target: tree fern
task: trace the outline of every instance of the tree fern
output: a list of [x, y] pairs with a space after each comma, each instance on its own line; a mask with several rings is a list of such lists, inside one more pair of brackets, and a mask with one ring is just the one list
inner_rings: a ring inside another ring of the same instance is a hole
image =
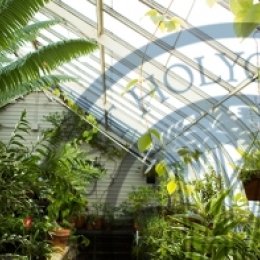
[[0, 106], [4, 105], [10, 100], [20, 95], [26, 94], [30, 91], [45, 86], [49, 86], [68, 79], [68, 77], [45, 77], [52, 71], [62, 64], [82, 55], [92, 52], [96, 47], [96, 43], [83, 39], [65, 40], [42, 47], [39, 49], [13, 61], [10, 61], [7, 51], [16, 53], [17, 49], [24, 43], [35, 39], [40, 29], [45, 29], [58, 22], [56, 21], [49, 21], [39, 22], [28, 25], [29, 21], [33, 18], [34, 14], [50, 0], [0, 0], [0, 49], [1, 53], [0, 60]]
[[60, 20], [51, 20], [47, 21], [44, 21], [36, 22], [32, 24], [28, 25], [17, 31], [12, 35], [12, 38], [10, 37], [7, 50], [9, 52], [13, 52], [15, 51], [25, 43], [29, 41], [34, 41], [38, 35], [40, 30], [44, 29], [48, 29], [49, 27], [58, 23], [60, 23]]
[[12, 38], [13, 34], [28, 24], [28, 23], [32, 18], [35, 13], [39, 11], [41, 7], [42, 7], [51, 0], [2, 0], [0, 3], [0, 29], [1, 27], [0, 34], [0, 48], [4, 48], [8, 47], [9, 39]]
[[96, 47], [95, 43], [89, 42], [85, 40], [81, 39], [75, 39], [73, 40], [61, 41], [57, 43], [50, 44], [41, 48], [37, 51], [29, 54], [8, 65], [0, 69], [0, 89], [1, 91], [10, 89], [14, 89], [18, 85], [27, 81], [35, 80], [40, 77], [44, 73], [48, 73], [59, 66], [63, 63], [72, 59], [78, 57], [83, 54], [86, 54], [94, 50]]

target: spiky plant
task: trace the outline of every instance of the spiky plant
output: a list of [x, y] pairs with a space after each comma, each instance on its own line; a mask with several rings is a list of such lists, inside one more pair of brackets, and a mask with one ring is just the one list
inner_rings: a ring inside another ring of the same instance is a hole
[[25, 43], [29, 41], [34, 41], [38, 34], [39, 30], [48, 28], [50, 26], [57, 23], [57, 21], [49, 21], [39, 22], [31, 24], [32, 19], [35, 13], [39, 11], [47, 3], [51, 0], [0, 0], [0, 89], [0, 107], [4, 105], [17, 96], [25, 94], [33, 90], [59, 83], [59, 82], [73, 79], [70, 77], [50, 74], [52, 70], [76, 57], [92, 52], [97, 47], [94, 42], [84, 39], [64, 40], [44, 46], [21, 57], [17, 54], [17, 50]]

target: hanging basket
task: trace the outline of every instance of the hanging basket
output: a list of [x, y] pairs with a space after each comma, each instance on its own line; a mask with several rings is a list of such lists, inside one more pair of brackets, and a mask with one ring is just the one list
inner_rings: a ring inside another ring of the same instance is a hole
[[258, 177], [253, 177], [248, 181], [244, 183], [244, 187], [247, 199], [251, 201], [260, 201], [260, 178]]

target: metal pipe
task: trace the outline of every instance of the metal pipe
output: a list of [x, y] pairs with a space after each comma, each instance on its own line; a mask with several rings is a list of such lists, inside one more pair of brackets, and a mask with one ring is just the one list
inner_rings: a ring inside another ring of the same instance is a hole
[[[106, 84], [105, 67], [105, 49], [104, 45], [100, 44], [99, 43], [100, 57], [100, 63], [101, 69], [100, 69], [102, 81], [103, 89], [103, 95], [104, 95], [103, 99], [104, 113], [105, 125], [105, 129], [109, 128], [108, 127], [108, 119], [107, 100], [107, 88]], [[96, 1], [97, 19], [97, 38], [99, 38], [103, 35], [104, 31], [103, 9], [103, 0], [98, 0]]]

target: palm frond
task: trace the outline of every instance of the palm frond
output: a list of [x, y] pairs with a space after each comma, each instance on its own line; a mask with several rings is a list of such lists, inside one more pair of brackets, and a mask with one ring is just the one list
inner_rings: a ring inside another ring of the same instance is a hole
[[4, 48], [8, 47], [9, 40], [15, 32], [26, 26], [36, 12], [38, 12], [38, 10], [51, 0], [2, 0], [0, 3], [0, 26], [1, 30], [0, 31], [0, 48]]
[[92, 42], [82, 39], [74, 39], [70, 40], [62, 41], [45, 46], [33, 53], [31, 53], [22, 58], [21, 58], [7, 66], [0, 68], [0, 90], [3, 94], [9, 91], [15, 91], [16, 87], [26, 82], [39, 79], [42, 75], [48, 73], [62, 64], [71, 60], [72, 59], [84, 54], [87, 54], [96, 49], [96, 44]]
[[36, 39], [37, 35], [38, 35], [40, 30], [49, 28], [49, 27], [58, 23], [60, 23], [60, 20], [50, 20], [48, 21], [44, 21], [36, 22], [32, 24], [28, 25], [17, 31], [13, 34], [12, 38], [9, 39], [8, 47], [7, 51], [9, 52], [13, 52], [15, 51], [26, 42], [32, 41]]
[[35, 80], [19, 85], [18, 84], [15, 88], [10, 91], [5, 91], [1, 92], [0, 99], [0, 107], [2, 107], [10, 102], [10, 101], [19, 97], [27, 94], [32, 91], [39, 90], [43, 88], [54, 86], [62, 82], [72, 81], [76, 81], [76, 79], [72, 77], [63, 75], [47, 75]]

